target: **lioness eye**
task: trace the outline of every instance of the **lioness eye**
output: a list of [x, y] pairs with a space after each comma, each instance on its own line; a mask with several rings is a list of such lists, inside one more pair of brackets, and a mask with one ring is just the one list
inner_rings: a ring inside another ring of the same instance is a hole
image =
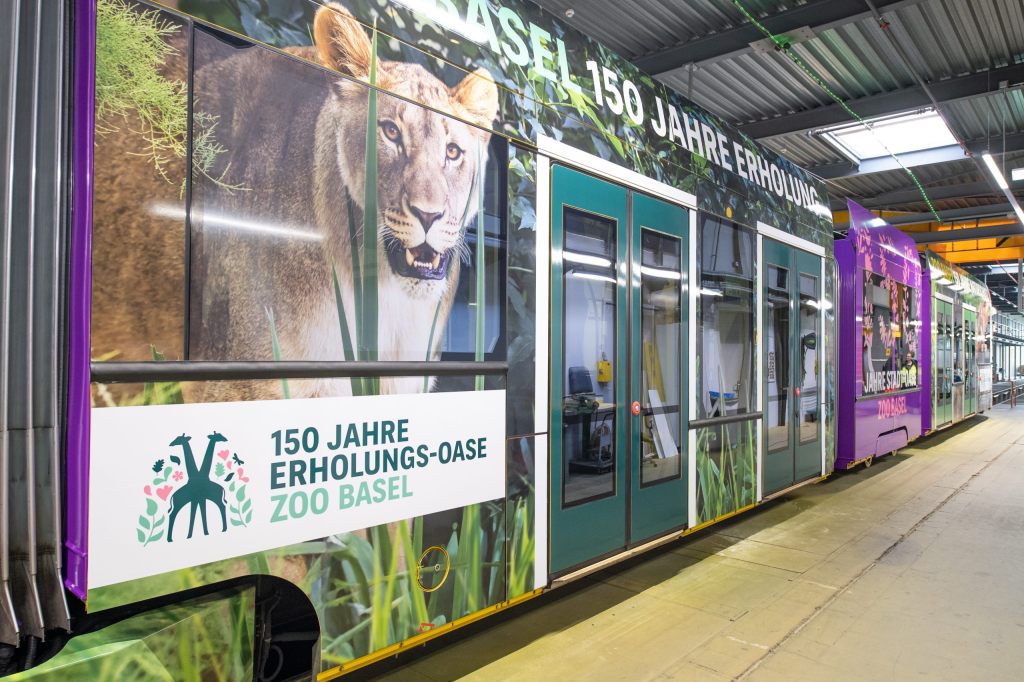
[[447, 159], [451, 161], [457, 161], [463, 155], [463, 150], [457, 145], [453, 143], [449, 143], [447, 146], [446, 153]]
[[391, 141], [397, 143], [401, 140], [401, 132], [397, 125], [393, 122], [388, 120], [380, 121], [381, 128], [386, 138]]

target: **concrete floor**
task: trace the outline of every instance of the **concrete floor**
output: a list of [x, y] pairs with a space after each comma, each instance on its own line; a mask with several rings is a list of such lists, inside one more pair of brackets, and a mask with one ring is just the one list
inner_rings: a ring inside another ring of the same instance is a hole
[[903, 453], [806, 488], [712, 530], [587, 579], [470, 636], [447, 643], [385, 676], [394, 680], [648, 680], [789, 680], [1024, 679], [1024, 408], [1000, 408], [945, 433], [920, 441]]

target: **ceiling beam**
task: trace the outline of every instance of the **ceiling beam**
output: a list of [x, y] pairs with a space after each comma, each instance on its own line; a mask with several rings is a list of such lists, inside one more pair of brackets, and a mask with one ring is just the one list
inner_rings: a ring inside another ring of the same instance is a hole
[[[999, 203], [980, 206], [948, 210], [942, 212], [942, 217], [949, 221], [962, 221], [978, 219], [996, 216], [1007, 217], [1012, 215], [1012, 206], [1008, 203]], [[887, 216], [883, 219], [888, 223], [895, 226], [930, 223], [934, 221], [934, 216], [931, 212], [911, 213], [892, 216]], [[1024, 229], [1014, 221], [1009, 226], [1016, 226], [1016, 231], [1010, 231], [1003, 233], [989, 235], [989, 238], [1024, 234]], [[848, 219], [834, 224], [833, 229], [843, 231], [849, 228]], [[1005, 228], [1006, 224], [978, 228], [978, 229]], [[952, 232], [968, 232], [970, 229], [959, 229]], [[975, 239], [984, 237], [976, 236], [965, 238]], [[919, 234], [931, 234], [926, 231]]]
[[[986, 196], [996, 196], [987, 180], [958, 185], [947, 185], [925, 188], [929, 198], [934, 201], [938, 201], [965, 197]], [[858, 202], [866, 208], [884, 208], [923, 201], [920, 191], [916, 187], [887, 192], [870, 197]], [[956, 178], [963, 178], [961, 174]]]
[[955, 251], [934, 251], [947, 261], [960, 264], [982, 262], [988, 262], [996, 260], [1009, 261], [1014, 261], [1018, 258], [1024, 257], [1024, 247], [981, 249]]
[[[929, 83], [928, 88], [940, 104], [975, 97], [997, 91], [1000, 82], [1007, 81], [1011, 87], [1024, 81], [1024, 63], [1021, 63]], [[815, 129], [852, 121], [849, 114], [840, 104], [831, 104], [812, 109], [789, 113], [765, 120], [737, 125], [741, 131], [754, 138], [760, 138]], [[925, 107], [930, 107], [934, 104], [921, 86], [914, 86], [852, 100], [847, 103], [851, 109], [864, 118], [880, 116]]]
[[[825, 180], [856, 176], [914, 167], [960, 160], [968, 158], [963, 149], [956, 144], [942, 147], [899, 155], [900, 162], [890, 156], [864, 160], [859, 164], [844, 162], [809, 167], [807, 170]], [[998, 137], [984, 138], [968, 141], [966, 145], [969, 152], [973, 154], [980, 154], [991, 149], [993, 155], [1024, 150], [1024, 132]]]
[[1002, 225], [974, 228], [967, 228], [926, 232], [907, 232], [917, 244], [925, 244], [948, 243], [982, 239], [990, 239], [999, 237], [1024, 235], [1024, 228], [1018, 223], [1011, 223]]
[[[702, 64], [733, 57], [751, 51], [751, 44], [766, 38], [761, 30], [745, 19], [742, 24], [675, 46], [659, 50], [632, 60], [640, 69], [655, 76], [660, 76], [693, 63]], [[806, 27], [820, 31], [872, 16], [872, 12], [862, 0], [811, 0], [805, 4], [768, 17], [758, 18], [759, 22], [773, 34], [778, 35]], [[886, 12], [921, 3], [925, 0], [877, 0], [875, 4], [880, 12]]]

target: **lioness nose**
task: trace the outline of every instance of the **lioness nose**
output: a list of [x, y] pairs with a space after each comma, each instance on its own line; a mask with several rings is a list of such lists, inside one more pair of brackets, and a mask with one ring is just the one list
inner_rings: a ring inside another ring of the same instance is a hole
[[433, 224], [443, 216], [444, 211], [434, 212], [425, 211], [415, 206], [410, 204], [409, 209], [420, 222], [424, 230], [424, 232], [429, 231]]

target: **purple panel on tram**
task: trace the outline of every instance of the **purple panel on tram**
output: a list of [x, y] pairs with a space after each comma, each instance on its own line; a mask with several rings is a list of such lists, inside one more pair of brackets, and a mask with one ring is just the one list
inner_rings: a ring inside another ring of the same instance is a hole
[[926, 403], [929, 354], [925, 352], [927, 311], [922, 293], [922, 269], [915, 245], [911, 238], [854, 202], [849, 202], [850, 228], [846, 238], [835, 242], [834, 248], [839, 274], [839, 329], [837, 469], [843, 469], [867, 458], [896, 451], [921, 434], [922, 412]]

